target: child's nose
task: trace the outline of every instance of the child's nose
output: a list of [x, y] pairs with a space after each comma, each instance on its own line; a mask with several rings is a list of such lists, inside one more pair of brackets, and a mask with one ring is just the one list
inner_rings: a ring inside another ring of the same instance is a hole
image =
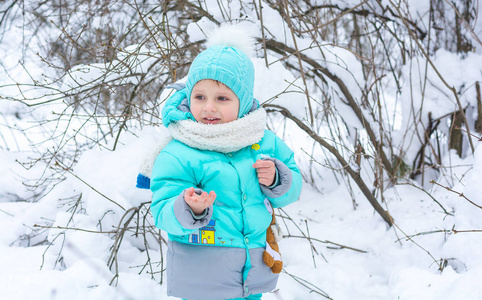
[[204, 105], [204, 110], [207, 111], [215, 112], [217, 109], [216, 104], [215, 106], [215, 102], [210, 99], [209, 98], [206, 102], [205, 107]]

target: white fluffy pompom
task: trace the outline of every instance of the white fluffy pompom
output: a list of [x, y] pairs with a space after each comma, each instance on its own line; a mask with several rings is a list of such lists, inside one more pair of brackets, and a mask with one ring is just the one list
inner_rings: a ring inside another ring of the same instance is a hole
[[255, 49], [254, 47], [255, 41], [253, 37], [254, 36], [253, 27], [246, 24], [238, 23], [240, 24], [223, 24], [212, 31], [208, 35], [207, 47], [218, 45], [223, 45], [233, 47], [239, 49], [249, 56], [253, 55]]

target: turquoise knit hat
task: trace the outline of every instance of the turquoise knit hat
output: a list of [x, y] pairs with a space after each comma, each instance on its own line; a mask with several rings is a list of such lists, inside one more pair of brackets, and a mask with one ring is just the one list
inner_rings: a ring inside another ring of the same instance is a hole
[[190, 67], [186, 84], [186, 94], [189, 104], [192, 90], [195, 84], [199, 81], [205, 79], [209, 79], [216, 80], [224, 84], [232, 90], [237, 96], [240, 102], [238, 117], [239, 119], [249, 112], [253, 105], [254, 67], [252, 62], [247, 55], [237, 48], [228, 46], [217, 45], [208, 48], [197, 56]]

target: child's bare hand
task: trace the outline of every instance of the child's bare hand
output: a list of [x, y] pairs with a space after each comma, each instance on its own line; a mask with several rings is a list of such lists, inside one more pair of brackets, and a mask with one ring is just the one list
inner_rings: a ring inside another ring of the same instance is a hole
[[258, 159], [253, 165], [257, 172], [258, 178], [259, 183], [264, 185], [267, 186], [271, 186], [274, 182], [276, 174], [276, 170], [274, 162], [270, 160], [264, 160]]
[[185, 201], [189, 206], [193, 212], [194, 214], [198, 215], [202, 213], [206, 208], [212, 205], [216, 197], [216, 192], [212, 191], [208, 194], [207, 192], [203, 191], [201, 195], [198, 195], [195, 191], [194, 187], [191, 187], [185, 191], [184, 196]]

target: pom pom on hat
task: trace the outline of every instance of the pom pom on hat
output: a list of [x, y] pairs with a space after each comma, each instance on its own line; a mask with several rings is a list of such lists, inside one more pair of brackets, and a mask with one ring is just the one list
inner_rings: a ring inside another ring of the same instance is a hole
[[[251, 52], [249, 48], [254, 49], [254, 39], [245, 31], [233, 25], [223, 25], [216, 29], [209, 35], [208, 48], [199, 54], [195, 59], [191, 65], [186, 83], [186, 95], [190, 106], [190, 100], [191, 92], [194, 86], [198, 81], [206, 79], [216, 80], [224, 84], [232, 90], [237, 96], [240, 102], [238, 118], [242, 117], [250, 111], [253, 103], [254, 73], [254, 67], [252, 62], [246, 54], [246, 52]], [[242, 49], [246, 49], [244, 53]]]
[[237, 48], [249, 56], [254, 54], [255, 44], [255, 40], [253, 37], [255, 34], [251, 27], [243, 26], [239, 24], [222, 24], [206, 35], [208, 38], [206, 44], [207, 48], [214, 46], [219, 46], [219, 45]]

